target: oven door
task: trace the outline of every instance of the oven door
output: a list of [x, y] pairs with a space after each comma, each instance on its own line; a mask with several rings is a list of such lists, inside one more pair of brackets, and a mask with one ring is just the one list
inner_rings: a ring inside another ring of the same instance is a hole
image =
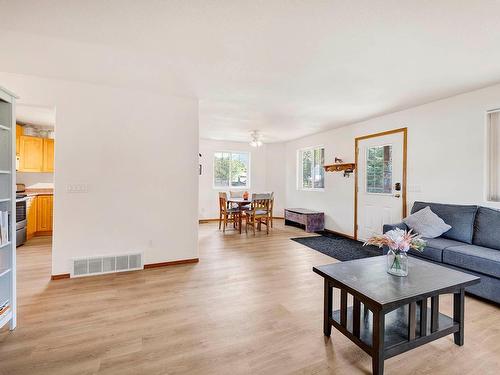
[[16, 247], [23, 245], [26, 242], [27, 230], [26, 226], [23, 227], [18, 229], [16, 229]]
[[[21, 199], [16, 199], [16, 223], [26, 221], [27, 198], [19, 198]], [[26, 223], [24, 223], [25, 227]]]
[[26, 220], [18, 221], [16, 223], [16, 231], [23, 228], [26, 228], [27, 224], [27, 220], [25, 219]]

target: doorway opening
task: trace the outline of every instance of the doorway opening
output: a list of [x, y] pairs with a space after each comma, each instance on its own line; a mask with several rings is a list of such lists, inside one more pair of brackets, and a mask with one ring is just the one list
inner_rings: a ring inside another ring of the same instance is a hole
[[363, 136], [355, 138], [355, 160], [356, 166], [355, 173], [354, 238], [363, 241], [374, 235], [381, 234], [384, 224], [400, 222], [407, 215], [407, 127]]
[[52, 272], [52, 248], [55, 165], [54, 161], [55, 149], [55, 124], [56, 108], [36, 105], [18, 104], [16, 108], [16, 231], [18, 266], [19, 274], [25, 270], [33, 273], [35, 270], [38, 277], [30, 279], [36, 280], [45, 279], [50, 280]]

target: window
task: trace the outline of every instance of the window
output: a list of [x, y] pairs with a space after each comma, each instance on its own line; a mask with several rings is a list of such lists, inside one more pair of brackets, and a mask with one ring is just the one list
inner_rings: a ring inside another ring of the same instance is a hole
[[215, 152], [214, 157], [214, 187], [219, 188], [229, 187], [238, 188], [249, 188], [249, 168], [250, 156], [248, 152]]
[[488, 200], [491, 201], [500, 202], [500, 125], [500, 110], [490, 112], [487, 114], [488, 124], [488, 132], [489, 156], [488, 165], [489, 173]]
[[392, 147], [390, 144], [385, 146], [378, 146], [367, 148], [366, 155], [366, 193], [385, 194], [392, 194]]
[[317, 147], [315, 148], [311, 148], [299, 150], [299, 188], [307, 190], [312, 189], [324, 189], [324, 147]]

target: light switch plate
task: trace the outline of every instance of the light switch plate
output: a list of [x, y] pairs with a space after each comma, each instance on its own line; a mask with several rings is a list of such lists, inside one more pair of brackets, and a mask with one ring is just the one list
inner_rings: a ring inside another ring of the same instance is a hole
[[67, 184], [66, 191], [69, 193], [87, 193], [88, 191], [88, 184]]

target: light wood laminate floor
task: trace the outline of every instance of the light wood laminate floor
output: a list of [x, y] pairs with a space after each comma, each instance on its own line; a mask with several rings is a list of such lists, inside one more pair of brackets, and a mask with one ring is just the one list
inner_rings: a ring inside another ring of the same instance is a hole
[[[370, 374], [371, 358], [334, 329], [330, 340], [324, 340], [322, 325], [323, 279], [311, 271], [312, 266], [334, 262], [329, 257], [289, 240], [290, 237], [308, 235], [301, 230], [285, 227], [278, 219], [271, 234], [240, 235], [233, 231], [222, 234], [214, 223], [200, 225], [200, 263], [112, 275], [66, 280], [50, 281], [50, 238], [36, 238], [18, 250], [19, 321], [17, 330], [0, 332], [0, 375], [144, 374]], [[386, 374], [495, 374], [500, 367], [500, 307], [466, 296], [465, 327], [465, 346], [455, 346], [451, 335], [386, 361]], [[441, 300], [442, 311], [451, 312], [451, 297], [446, 296]]]

